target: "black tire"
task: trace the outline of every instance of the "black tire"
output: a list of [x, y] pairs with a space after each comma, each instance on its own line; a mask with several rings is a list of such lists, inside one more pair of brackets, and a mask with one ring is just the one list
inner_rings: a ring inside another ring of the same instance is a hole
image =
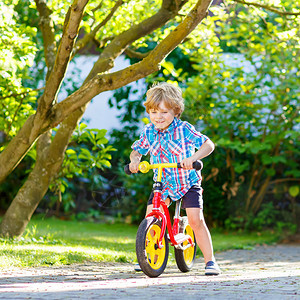
[[138, 262], [142, 270], [147, 276], [152, 277], [157, 277], [163, 273], [166, 267], [168, 259], [169, 251], [169, 246], [166, 233], [165, 234], [162, 242], [164, 247], [161, 249], [158, 248], [158, 243], [160, 235], [162, 225], [161, 221], [153, 217], [150, 217], [143, 220], [140, 225], [137, 232], [136, 241], [136, 253]]
[[[191, 227], [188, 223], [187, 221], [187, 217], [183, 217], [179, 225], [179, 233], [182, 233], [187, 234], [191, 236], [194, 244], [195, 244], [194, 247], [190, 247], [185, 250], [177, 249], [176, 247], [174, 248], [176, 263], [180, 271], [185, 272], [189, 272], [192, 268], [193, 267], [196, 254], [196, 242], [194, 233]], [[187, 242], [182, 243], [183, 246], [188, 244], [188, 240]]]

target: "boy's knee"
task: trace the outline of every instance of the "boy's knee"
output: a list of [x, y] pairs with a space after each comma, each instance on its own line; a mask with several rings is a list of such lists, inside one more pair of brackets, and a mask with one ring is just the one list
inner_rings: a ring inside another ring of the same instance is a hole
[[191, 218], [188, 220], [191, 227], [194, 228], [200, 228], [205, 226], [205, 222], [204, 219], [198, 218]]

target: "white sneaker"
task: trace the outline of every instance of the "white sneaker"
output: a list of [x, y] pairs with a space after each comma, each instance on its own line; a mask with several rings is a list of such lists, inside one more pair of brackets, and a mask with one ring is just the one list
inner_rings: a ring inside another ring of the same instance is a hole
[[213, 261], [210, 261], [206, 263], [205, 270], [205, 275], [217, 275], [221, 274], [221, 271], [217, 263]]

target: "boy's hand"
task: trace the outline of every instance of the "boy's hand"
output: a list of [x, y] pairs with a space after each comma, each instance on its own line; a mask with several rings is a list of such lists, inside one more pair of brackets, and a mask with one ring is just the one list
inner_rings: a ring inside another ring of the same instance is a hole
[[138, 167], [142, 156], [141, 154], [134, 150], [133, 150], [130, 155], [130, 160], [129, 169], [131, 172], [132, 173], [137, 173], [139, 171]]
[[138, 167], [140, 162], [139, 161], [137, 162], [131, 162], [130, 161], [129, 168], [132, 174], [133, 173], [137, 173], [139, 171]]
[[193, 162], [194, 162], [192, 158], [190, 157], [191, 158], [186, 158], [181, 161], [181, 166], [183, 169], [187, 169], [188, 170], [193, 169]]

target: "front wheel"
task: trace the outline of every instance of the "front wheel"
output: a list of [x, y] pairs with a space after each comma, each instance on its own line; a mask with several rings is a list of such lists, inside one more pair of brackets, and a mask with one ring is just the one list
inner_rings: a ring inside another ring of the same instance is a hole
[[[195, 245], [190, 247], [185, 250], [177, 249], [179, 248], [174, 248], [175, 252], [175, 255], [176, 263], [180, 271], [185, 272], [189, 272], [193, 266], [196, 254], [196, 242], [194, 233], [191, 227], [188, 223], [187, 221], [187, 217], [183, 217], [181, 221], [180, 220], [179, 232], [188, 235], [192, 238], [193, 244]], [[184, 247], [190, 242], [186, 241], [181, 244]]]
[[163, 238], [162, 243], [163, 247], [161, 248], [158, 247], [159, 238], [160, 238], [162, 224], [161, 221], [153, 217], [150, 217], [143, 220], [140, 225], [137, 232], [136, 241], [136, 253], [138, 262], [143, 272], [150, 277], [157, 277], [162, 274], [166, 266], [168, 258], [169, 251], [169, 247], [166, 232]]

